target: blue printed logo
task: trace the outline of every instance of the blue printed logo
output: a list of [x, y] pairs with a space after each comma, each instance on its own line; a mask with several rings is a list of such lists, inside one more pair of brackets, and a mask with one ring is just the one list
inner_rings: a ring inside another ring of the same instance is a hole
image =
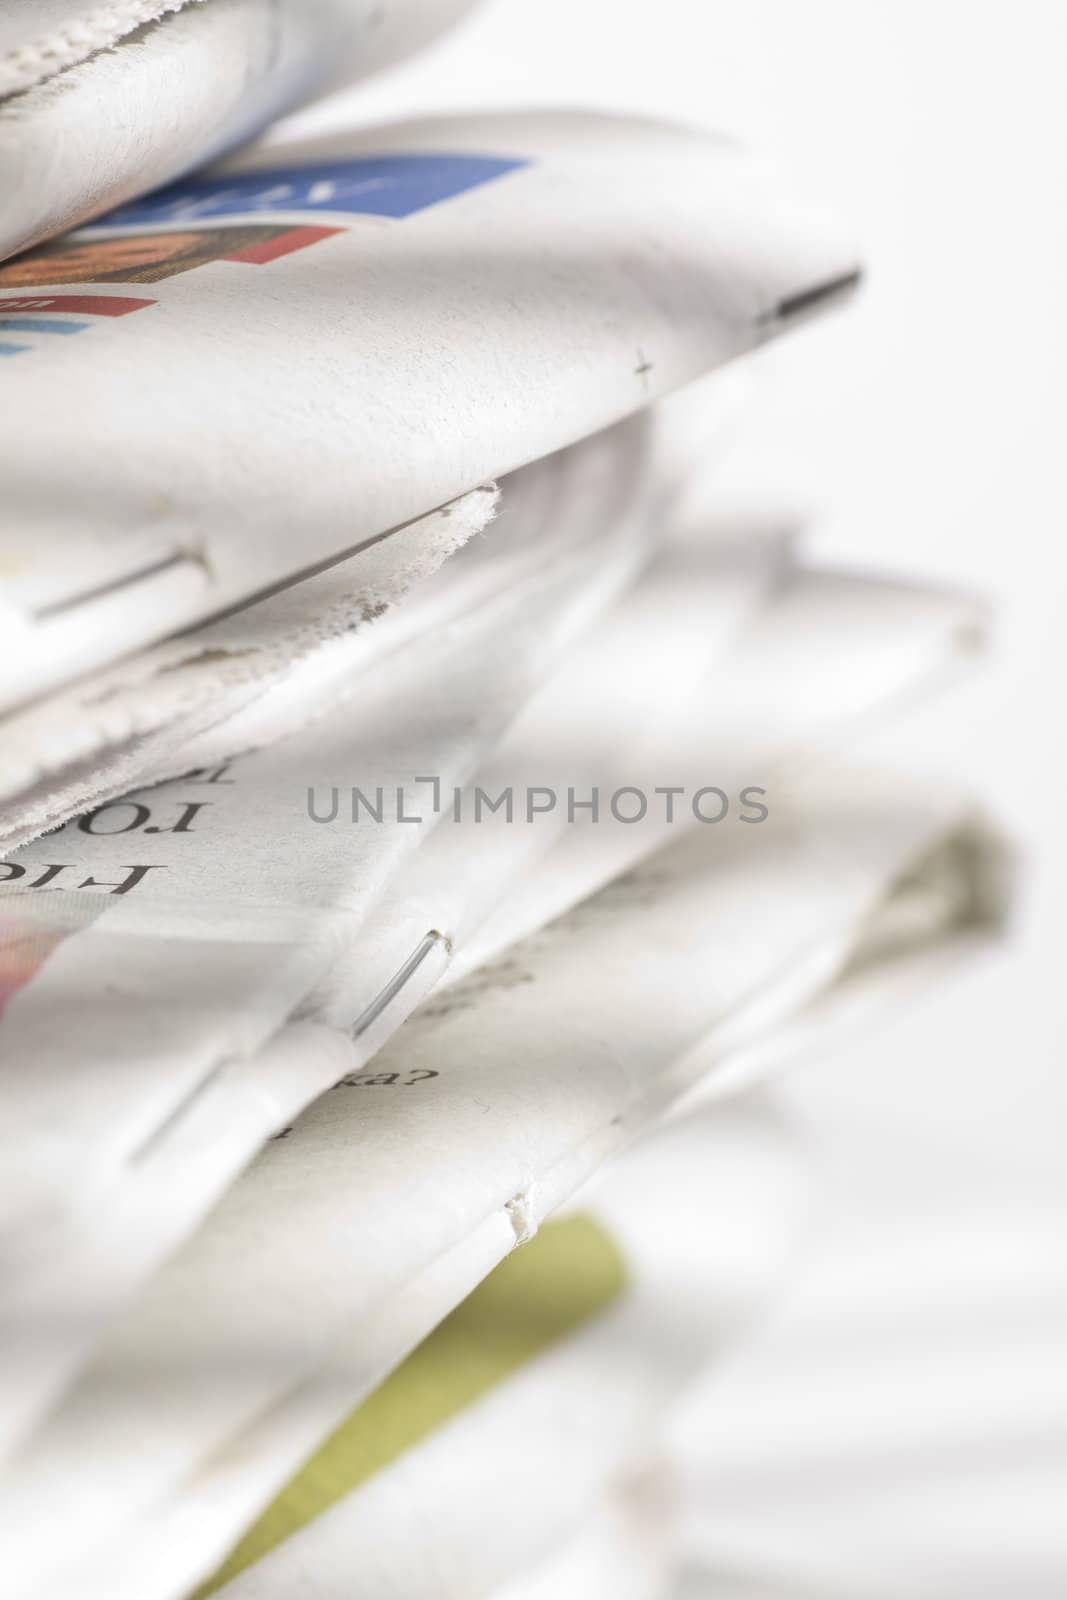
[[117, 209], [91, 225], [95, 229], [180, 224], [239, 215], [291, 212], [319, 212], [404, 218], [528, 164], [525, 159], [436, 153], [387, 155], [325, 162], [304, 168], [290, 167], [179, 181], [143, 199]]

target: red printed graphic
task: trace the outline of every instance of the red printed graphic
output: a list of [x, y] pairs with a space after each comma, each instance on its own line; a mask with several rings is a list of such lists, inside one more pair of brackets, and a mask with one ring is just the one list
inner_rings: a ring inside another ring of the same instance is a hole
[[[0, 895], [0, 1018], [10, 1001], [34, 979], [65, 939], [86, 929], [106, 911], [107, 901], [101, 894], [46, 890], [42, 892], [13, 892]], [[46, 869], [44, 877], [48, 877], [52, 869]]]
[[[73, 234], [0, 264], [0, 288], [27, 289], [42, 285], [94, 284], [151, 284], [222, 260], [261, 266], [345, 231], [339, 228], [271, 223], [267, 224], [214, 226], [130, 235], [93, 235], [91, 230]], [[84, 309], [80, 301], [70, 300], [70, 309]], [[131, 310], [146, 302], [128, 301]]]
[[0, 299], [0, 314], [43, 312], [62, 312], [110, 317], [120, 317], [144, 308], [157, 304], [156, 300], [129, 297], [96, 295], [55, 295], [50, 296], [16, 297]]
[[[146, 233], [101, 236], [91, 230], [76, 232], [0, 265], [0, 290], [72, 285], [152, 284], [216, 263], [234, 263], [226, 272], [264, 266], [344, 232], [342, 228], [315, 225], [299, 226], [275, 223], [215, 226]], [[21, 358], [35, 349], [46, 348], [60, 336], [83, 332], [90, 324], [48, 320], [46, 313], [66, 313], [115, 319], [160, 303], [154, 299], [108, 294], [40, 293], [0, 299], [0, 356]], [[3, 337], [10, 332], [20, 336], [14, 339]], [[30, 323], [20, 319], [30, 313]]]
[[33, 978], [52, 951], [72, 930], [60, 927], [43, 928], [39, 922], [6, 915], [0, 916], [0, 1016], [15, 993]]
[[230, 261], [258, 264], [266, 264], [343, 231], [338, 228], [309, 226], [288, 229], [276, 235], [228, 252], [222, 259]]

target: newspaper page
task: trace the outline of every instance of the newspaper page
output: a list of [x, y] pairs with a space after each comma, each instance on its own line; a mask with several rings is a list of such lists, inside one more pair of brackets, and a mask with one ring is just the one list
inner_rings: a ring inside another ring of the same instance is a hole
[[338, 82], [379, 69], [429, 41], [468, 8], [469, 0], [321, 0], [49, 0], [6, 0], [0, 18], [0, 188], [5, 200], [0, 227], [0, 257], [10, 255], [164, 182], [256, 134], [278, 115]]
[[[656, 460], [654, 434], [644, 413], [508, 476], [500, 496], [483, 487], [312, 578], [107, 668], [0, 720], [0, 840], [11, 847], [125, 791], [200, 766], [211, 766], [301, 726], [355, 691], [360, 673], [438, 629], [455, 629], [480, 606], [602, 537], [639, 542], [658, 514], [669, 489]], [[504, 510], [489, 539], [472, 539], [487, 528], [502, 500]]]
[[[430, 573], [467, 539], [488, 526], [497, 505], [496, 491], [488, 485], [414, 523], [316, 577], [299, 581], [280, 593], [87, 676], [0, 720], [0, 843], [8, 850], [125, 791], [178, 774], [184, 757], [177, 754], [202, 734], [232, 720], [314, 655], [343, 637], [349, 667], [387, 651], [391, 635], [407, 630], [374, 626], [421, 577]], [[418, 603], [413, 595], [403, 618], [409, 626]]]
[[187, 180], [0, 268], [0, 343], [12, 386], [12, 422], [0, 442], [7, 522], [0, 540], [1, 707], [10, 708], [82, 673], [348, 553], [474, 488], [617, 421], [840, 297], [856, 280], [855, 252], [836, 227], [731, 143], [667, 126], [607, 115], [544, 112], [429, 119], [264, 149], [217, 173]]
[[[803, 1182], [788, 1129], [759, 1104], [690, 1119], [639, 1144], [503, 1266], [345, 1421], [280, 1492], [199, 1596], [220, 1589], [228, 1597], [335, 1597], [484, 1595], [531, 1562], [590, 1510], [599, 1494], [643, 1452], [666, 1408], [702, 1365], [719, 1357], [775, 1287], [805, 1217]], [[466, 1371], [464, 1398], [478, 1388], [476, 1407], [455, 1407], [434, 1429], [435, 1409], [416, 1399], [411, 1387], [430, 1367], [435, 1399]], [[376, 1459], [367, 1447], [406, 1392], [409, 1433], [395, 1453]], [[539, 1331], [525, 1340], [533, 1364], [516, 1362], [515, 1320]], [[491, 1387], [478, 1383], [486, 1364], [517, 1363]], [[677, 1185], [684, 1184], [684, 1216], [676, 1205]]]

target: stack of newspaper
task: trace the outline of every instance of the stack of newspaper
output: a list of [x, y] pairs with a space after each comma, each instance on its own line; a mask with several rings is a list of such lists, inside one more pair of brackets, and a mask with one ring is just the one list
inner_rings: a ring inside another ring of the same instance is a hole
[[170, 1600], [220, 1589], [229, 1596], [649, 1595], [669, 1581], [670, 1496], [653, 1437], [668, 1400], [738, 1331], [771, 1287], [802, 1212], [802, 1167], [771, 1103], [740, 1091], [942, 972], [996, 927], [999, 853], [968, 799], [859, 762], [858, 743], [975, 657], [985, 623], [971, 597], [812, 563], [787, 506], [732, 492], [720, 458], [741, 401], [726, 364], [849, 296], [860, 266], [838, 227], [730, 140], [626, 117], [558, 112], [471, 114], [260, 143], [207, 169], [197, 165], [309, 96], [420, 42], [463, 6], [350, 0], [20, 0], [0, 20], [0, 356], [12, 401], [0, 441], [5, 525], [0, 540], [0, 1053], [0, 1507], [9, 1591], [23, 1600]]

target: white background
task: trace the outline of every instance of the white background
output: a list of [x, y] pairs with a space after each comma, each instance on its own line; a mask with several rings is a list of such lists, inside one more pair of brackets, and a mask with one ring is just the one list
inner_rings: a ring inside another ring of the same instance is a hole
[[[532, 103], [590, 105], [660, 114], [745, 135], [806, 175], [857, 225], [869, 266], [869, 285], [859, 308], [776, 349], [777, 401], [768, 436], [820, 502], [809, 545], [841, 560], [960, 582], [989, 594], [997, 611], [995, 660], [979, 681], [926, 718], [923, 733], [947, 769], [962, 772], [1024, 843], [1025, 888], [1016, 928], [1005, 950], [861, 1049], [801, 1072], [780, 1090], [817, 1149], [825, 1198], [822, 1253], [775, 1331], [743, 1361], [721, 1405], [743, 1427], [817, 1311], [818, 1284], [856, 1253], [899, 1245], [882, 1294], [882, 1323], [900, 1322], [900, 1340], [874, 1344], [855, 1377], [819, 1390], [793, 1425], [819, 1442], [820, 1413], [854, 1410], [860, 1422], [880, 1392], [896, 1396], [892, 1460], [936, 1455], [951, 1374], [977, 1358], [972, 1425], [995, 1390], [996, 1415], [976, 1437], [993, 1463], [1019, 1459], [1012, 1496], [992, 1492], [1002, 1478], [949, 1466], [932, 1489], [921, 1471], [911, 1500], [882, 1492], [840, 1503], [845, 1522], [812, 1510], [801, 1533], [764, 1521], [760, 1555], [787, 1568], [834, 1571], [834, 1550], [867, 1550], [866, 1582], [930, 1599], [993, 1593], [1047, 1600], [1067, 1590], [1067, 1556], [1054, 1556], [1043, 1450], [1067, 1425], [1063, 1386], [1049, 1383], [1046, 1439], [1033, 1440], [1026, 1380], [1067, 1337], [1067, 1090], [1063, 1047], [1067, 1000], [1062, 902], [1067, 891], [1063, 697], [1067, 682], [1067, 509], [1064, 387], [1067, 362], [1067, 7], [1057, 0], [706, 0], [491, 0], [437, 48], [351, 97], [360, 120], [416, 110]], [[945, 1324], [938, 1260], [960, 1266], [959, 1316]], [[740, 1506], [734, 1547], [724, 1525], [723, 1560], [748, 1559]], [[909, 1240], [927, 1265], [908, 1278]], [[1026, 1513], [997, 1517], [1025, 1489]], [[920, 1353], [902, 1370], [901, 1339]]]

